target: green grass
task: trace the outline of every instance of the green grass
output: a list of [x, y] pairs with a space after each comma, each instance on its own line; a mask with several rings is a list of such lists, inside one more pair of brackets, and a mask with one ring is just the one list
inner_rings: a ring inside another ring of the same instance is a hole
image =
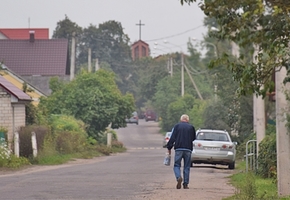
[[85, 150], [81, 152], [70, 154], [62, 154], [58, 152], [51, 148], [47, 148], [43, 151], [38, 153], [38, 156], [35, 158], [27, 158], [21, 157], [17, 158], [16, 156], [12, 155], [10, 159], [0, 159], [0, 170], [6, 170], [20, 168], [33, 164], [34, 165], [57, 165], [66, 163], [75, 159], [90, 159], [96, 157], [102, 156], [106, 156], [111, 154], [125, 152], [126, 150], [122, 143], [118, 142], [114, 142], [111, 148], [110, 148], [105, 145], [98, 145], [89, 147]]
[[236, 189], [235, 195], [231, 197], [225, 198], [222, 200], [290, 200], [290, 197], [279, 198], [277, 195], [277, 185], [274, 179], [265, 179], [258, 176], [251, 172], [246, 173], [246, 166], [244, 161], [239, 161], [241, 162], [237, 162], [237, 167], [235, 171], [235, 174], [231, 175], [230, 180], [231, 178], [231, 183]]

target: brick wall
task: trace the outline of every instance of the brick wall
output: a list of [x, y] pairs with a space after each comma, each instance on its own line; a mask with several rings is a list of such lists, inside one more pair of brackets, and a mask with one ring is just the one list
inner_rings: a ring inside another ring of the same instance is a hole
[[5, 92], [7, 91], [0, 87], [0, 126], [6, 127], [8, 130], [8, 140], [11, 140], [12, 138], [12, 126], [13, 121], [12, 114], [11, 95]]
[[[8, 130], [8, 140], [10, 143], [13, 139], [13, 133], [18, 130], [21, 126], [25, 126], [25, 104], [11, 104], [11, 95], [6, 92], [1, 86], [0, 88], [0, 126], [6, 127]], [[14, 122], [13, 120], [14, 117]], [[14, 130], [13, 128], [14, 125]]]

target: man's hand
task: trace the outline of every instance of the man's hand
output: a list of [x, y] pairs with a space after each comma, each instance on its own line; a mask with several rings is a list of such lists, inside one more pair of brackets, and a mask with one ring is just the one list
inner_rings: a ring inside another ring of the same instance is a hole
[[168, 154], [171, 155], [171, 150], [168, 150]]

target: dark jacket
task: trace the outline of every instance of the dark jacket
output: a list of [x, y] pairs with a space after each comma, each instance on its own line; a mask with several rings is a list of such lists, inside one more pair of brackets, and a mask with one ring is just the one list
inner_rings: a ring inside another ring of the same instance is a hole
[[175, 151], [177, 149], [187, 149], [192, 151], [193, 149], [193, 142], [196, 138], [196, 134], [194, 126], [193, 126], [187, 122], [180, 122], [174, 126], [173, 131], [171, 135], [170, 139], [167, 144], [167, 149], [170, 150], [174, 147]]

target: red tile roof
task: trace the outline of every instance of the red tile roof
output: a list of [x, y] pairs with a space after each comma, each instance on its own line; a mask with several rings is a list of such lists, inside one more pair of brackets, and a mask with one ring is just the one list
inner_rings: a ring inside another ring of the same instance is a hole
[[1, 86], [8, 92], [14, 96], [19, 100], [31, 101], [32, 100], [29, 95], [28, 95], [8, 81], [3, 77], [0, 74], [0, 86]]
[[58, 76], [69, 75], [70, 69], [68, 50], [68, 39], [52, 39], [50, 40], [34, 40], [34, 42], [30, 42], [29, 40], [0, 40], [0, 61], [10, 69], [21, 76], [26, 75]]
[[49, 39], [49, 29], [47, 28], [21, 28], [23, 29], [17, 28], [10, 28], [4, 29], [6, 28], [0, 28], [0, 33], [1, 33], [7, 37], [9, 39], [29, 39], [30, 35], [29, 34], [30, 31], [34, 31], [35, 33], [35, 39]]

